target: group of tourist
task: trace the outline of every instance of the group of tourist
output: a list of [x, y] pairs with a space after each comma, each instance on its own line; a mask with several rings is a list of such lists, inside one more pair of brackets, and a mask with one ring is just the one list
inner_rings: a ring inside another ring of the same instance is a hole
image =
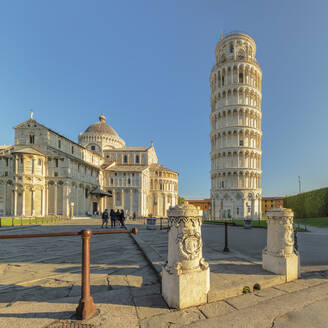
[[104, 228], [104, 224], [107, 229], [108, 227], [108, 220], [110, 216], [111, 224], [111, 228], [116, 227], [116, 221], [118, 221], [118, 222], [122, 228], [126, 226], [124, 224], [125, 218], [124, 211], [123, 209], [115, 211], [112, 208], [109, 214], [107, 209], [106, 208], [102, 215], [102, 228]]

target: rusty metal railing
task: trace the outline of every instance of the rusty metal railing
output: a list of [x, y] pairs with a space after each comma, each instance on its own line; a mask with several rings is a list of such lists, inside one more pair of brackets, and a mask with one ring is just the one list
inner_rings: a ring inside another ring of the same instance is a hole
[[85, 229], [78, 232], [67, 232], [49, 233], [29, 234], [7, 235], [0, 235], [0, 239], [32, 238], [53, 237], [80, 236], [80, 235], [82, 239], [82, 273], [81, 296], [78, 306], [76, 310], [76, 315], [79, 319], [83, 320], [88, 318], [96, 312], [96, 307], [93, 301], [93, 299], [90, 293], [90, 239], [92, 235], [117, 234], [126, 233], [130, 233], [137, 234], [138, 230], [134, 228], [130, 230], [122, 230], [100, 231], [93, 231]]

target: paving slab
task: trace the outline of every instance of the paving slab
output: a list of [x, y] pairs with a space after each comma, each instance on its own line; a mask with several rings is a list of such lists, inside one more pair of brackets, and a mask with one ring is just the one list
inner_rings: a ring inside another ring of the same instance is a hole
[[228, 303], [224, 301], [219, 301], [217, 302], [209, 303], [198, 307], [200, 311], [204, 314], [206, 318], [211, 318], [219, 316], [236, 310], [235, 308]]
[[296, 311], [290, 312], [274, 320], [274, 328], [306, 328], [310, 327], [321, 328], [327, 328], [328, 316], [327, 308], [328, 304], [328, 298], [315, 302]]
[[156, 316], [142, 320], [141, 319], [140, 326], [142, 328], [155, 328], [180, 327], [191, 324], [193, 322], [200, 320], [205, 319], [204, 314], [196, 308], [185, 309], [187, 310], [169, 312], [164, 315]]
[[149, 317], [155, 316], [159, 314], [166, 313], [170, 312], [169, 311], [167, 304], [166, 304], [161, 295], [155, 294], [155, 295], [134, 296], [134, 301], [137, 308], [137, 312], [138, 316], [139, 319], [143, 319]]
[[[274, 324], [275, 320], [289, 313], [297, 311], [316, 302], [320, 302], [319, 308], [321, 308], [321, 304], [326, 304], [326, 309], [328, 304], [328, 282], [325, 282], [320, 285], [310, 288], [306, 288], [297, 292], [283, 294], [283, 295], [269, 299], [259, 303], [255, 306], [253, 305], [222, 315], [216, 317], [198, 321], [184, 326], [187, 327], [198, 328], [202, 327], [211, 328], [228, 328], [232, 327], [255, 328], [267, 328], [276, 327]], [[301, 325], [300, 328], [317, 327], [313, 325]]]

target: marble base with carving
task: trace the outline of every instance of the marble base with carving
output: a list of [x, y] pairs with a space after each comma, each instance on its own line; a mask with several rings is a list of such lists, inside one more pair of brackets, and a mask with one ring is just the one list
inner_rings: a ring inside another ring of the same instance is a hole
[[202, 219], [199, 210], [191, 205], [184, 203], [168, 210], [169, 231], [168, 242], [168, 258], [162, 270], [162, 296], [171, 308], [184, 308], [192, 306], [196, 306], [207, 302], [207, 296], [210, 286], [210, 273], [209, 266], [202, 256], [202, 246], [201, 229]]
[[287, 256], [274, 256], [269, 254], [264, 250], [262, 254], [263, 262], [263, 269], [274, 273], [279, 274], [286, 275], [286, 282], [292, 281], [298, 279], [300, 274], [299, 267], [299, 258], [298, 254], [291, 254]]
[[204, 270], [200, 270], [189, 272], [182, 273], [179, 275], [170, 273], [164, 268], [162, 272], [162, 295], [167, 303], [171, 308], [178, 308], [182, 309], [187, 307], [196, 306], [202, 304], [207, 303], [207, 296], [210, 286], [210, 272], [209, 268]]
[[298, 252], [294, 249], [293, 230], [293, 210], [282, 208], [267, 211], [267, 223], [268, 227], [267, 232], [267, 247], [262, 251], [263, 269], [278, 274], [286, 275], [286, 282], [298, 279], [300, 275], [300, 264]]

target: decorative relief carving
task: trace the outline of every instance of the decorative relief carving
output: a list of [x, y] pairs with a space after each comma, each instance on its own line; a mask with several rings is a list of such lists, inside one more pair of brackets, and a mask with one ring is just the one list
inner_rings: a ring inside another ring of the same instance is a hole
[[170, 216], [168, 219], [168, 225], [170, 229], [173, 225], [174, 226], [177, 228], [182, 224], [185, 226], [187, 222], [192, 222], [193, 226], [196, 227], [196, 225], [200, 226], [202, 222], [202, 221], [201, 217], [188, 217], [182, 216], [176, 217]]
[[203, 270], [207, 270], [209, 268], [209, 264], [207, 263], [203, 257], [202, 257], [199, 262], [200, 268]]
[[181, 275], [182, 273], [182, 266], [181, 262], [176, 262], [174, 267], [170, 266], [168, 263], [168, 261], [166, 261], [164, 265], [164, 269], [170, 274], [174, 274]]
[[278, 210], [273, 210], [268, 212], [267, 222], [268, 226], [268, 247], [263, 251], [270, 255], [277, 256], [285, 256], [293, 253], [294, 243], [293, 218], [293, 212], [288, 209], [280, 209]]
[[185, 232], [179, 234], [178, 233], [177, 242], [181, 255], [185, 258], [189, 260], [192, 260], [196, 258], [200, 255], [200, 252], [202, 247], [201, 234], [195, 231], [188, 231], [187, 233]]
[[172, 208], [172, 206], [168, 212], [169, 238], [169, 249], [168, 262], [163, 266], [168, 273], [178, 275], [184, 272], [196, 270], [203, 270], [208, 269], [208, 265], [202, 257], [202, 247], [201, 228], [202, 220], [199, 209], [191, 205], [184, 203], [185, 204], [180, 204]]

